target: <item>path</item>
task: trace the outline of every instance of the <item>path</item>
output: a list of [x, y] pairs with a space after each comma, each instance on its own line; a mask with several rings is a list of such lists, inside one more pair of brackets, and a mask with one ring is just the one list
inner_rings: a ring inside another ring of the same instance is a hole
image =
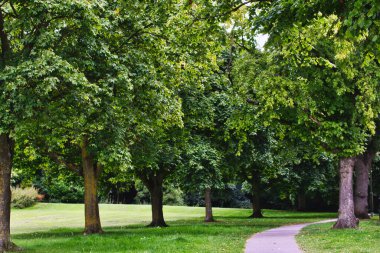
[[295, 237], [300, 231], [303, 228], [307, 226], [312, 224], [332, 222], [337, 220], [326, 220], [318, 222], [284, 226], [278, 228], [272, 229], [256, 234], [246, 241], [245, 253], [302, 253], [302, 250], [298, 246], [296, 242]]

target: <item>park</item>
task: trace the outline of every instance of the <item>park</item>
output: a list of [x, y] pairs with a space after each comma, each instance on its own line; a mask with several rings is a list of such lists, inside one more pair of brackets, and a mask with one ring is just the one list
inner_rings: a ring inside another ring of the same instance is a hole
[[217, 0], [165, 0], [143, 1], [102, 0], [0, 0], [0, 252], [206, 252], [285, 253], [380, 252], [380, 2], [376, 0]]

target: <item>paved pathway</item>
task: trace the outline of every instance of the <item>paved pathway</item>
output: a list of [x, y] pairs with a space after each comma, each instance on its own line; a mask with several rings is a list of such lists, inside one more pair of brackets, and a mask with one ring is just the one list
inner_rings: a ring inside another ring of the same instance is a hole
[[249, 239], [247, 240], [245, 248], [245, 253], [302, 253], [302, 250], [298, 246], [295, 239], [295, 235], [299, 233], [301, 229], [307, 226], [312, 224], [332, 222], [336, 220], [326, 220], [314, 223], [309, 223], [293, 225], [278, 227], [280, 228], [271, 229], [254, 235]]

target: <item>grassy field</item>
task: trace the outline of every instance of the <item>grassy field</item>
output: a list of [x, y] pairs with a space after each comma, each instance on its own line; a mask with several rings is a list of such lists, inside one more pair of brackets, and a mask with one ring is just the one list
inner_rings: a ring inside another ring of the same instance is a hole
[[138, 253], [199, 252], [242, 252], [247, 238], [254, 233], [286, 224], [316, 221], [322, 219], [334, 217], [336, 214], [322, 213], [304, 213], [266, 210], [264, 214], [267, 218], [255, 220], [246, 218], [252, 211], [243, 209], [227, 209], [215, 208], [214, 213], [218, 222], [206, 225], [202, 220], [205, 208], [197, 207], [177, 207], [165, 206], [164, 211], [169, 228], [148, 228], [144, 226], [150, 221], [150, 206], [138, 205], [100, 205], [102, 224], [106, 234], [100, 235], [85, 236], [81, 234], [84, 222], [83, 215], [83, 205], [75, 204], [39, 204], [34, 207], [22, 210], [12, 210], [12, 238], [15, 243], [25, 249], [25, 252], [53, 253], [82, 252], [127, 252]]
[[380, 252], [380, 223], [377, 218], [369, 221], [361, 221], [360, 224], [359, 229], [337, 230], [331, 229], [333, 223], [312, 225], [304, 228], [297, 238], [297, 240], [306, 253], [369, 253]]

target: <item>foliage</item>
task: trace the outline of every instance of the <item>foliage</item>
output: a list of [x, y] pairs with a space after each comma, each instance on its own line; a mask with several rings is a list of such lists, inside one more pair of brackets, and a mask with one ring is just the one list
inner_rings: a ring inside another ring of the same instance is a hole
[[[258, 102], [259, 114], [270, 120], [272, 126], [277, 125], [281, 136], [290, 135], [319, 146], [322, 150], [342, 156], [353, 156], [362, 152], [368, 136], [374, 133], [374, 121], [377, 117], [379, 110], [379, 102], [376, 96], [379, 80], [377, 65], [368, 59], [368, 52], [362, 51], [362, 47], [369, 38], [359, 34], [353, 38], [344, 36], [345, 24], [340, 19], [340, 11], [339, 4], [332, 4], [333, 8], [328, 9], [328, 4], [321, 4], [325, 1], [316, 1], [310, 4], [281, 1], [267, 6], [258, 17], [262, 26], [262, 31], [271, 33], [267, 47], [270, 52], [268, 60], [269, 64], [266, 70], [253, 79], [257, 80], [251, 84], [256, 92], [249, 94]], [[287, 10], [297, 14], [291, 19]]]
[[36, 188], [32, 187], [23, 188], [17, 187], [12, 187], [11, 190], [12, 193], [11, 206], [15, 208], [21, 209], [33, 206], [36, 202], [37, 200], [38, 192]]
[[51, 161], [47, 158], [36, 155], [33, 149], [16, 147], [16, 154], [14, 158], [14, 168], [12, 171], [12, 185], [22, 187], [33, 186], [39, 189], [39, 193], [44, 194], [44, 201], [52, 202], [75, 203], [81, 203], [83, 200], [84, 189], [83, 182], [80, 178], [77, 173], [69, 171], [65, 168]]
[[164, 190], [163, 204], [166, 205], [179, 206], [183, 206], [184, 204], [183, 197], [183, 193], [181, 189], [180, 188], [170, 187], [165, 187]]
[[195, 188], [202, 191], [208, 188], [212, 189], [216, 189], [221, 187], [222, 175], [222, 155], [220, 151], [207, 140], [204, 138], [202, 139], [197, 136], [193, 136], [191, 141], [186, 147], [181, 158], [182, 160], [181, 169], [177, 172], [181, 178], [183, 186], [186, 187]]

